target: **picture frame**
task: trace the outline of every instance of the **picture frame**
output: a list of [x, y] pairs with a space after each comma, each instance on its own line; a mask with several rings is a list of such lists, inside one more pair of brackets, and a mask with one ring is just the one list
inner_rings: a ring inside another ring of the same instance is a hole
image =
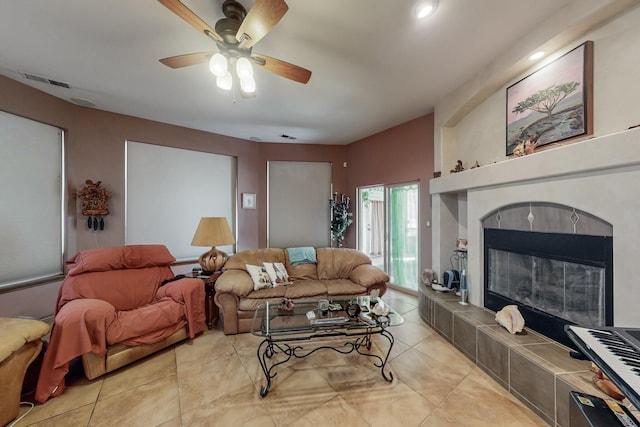
[[593, 41], [587, 41], [555, 60], [510, 86], [506, 90], [506, 155], [523, 155], [526, 151], [526, 146], [531, 146], [530, 150], [546, 145], [593, 134]]
[[256, 209], [256, 194], [254, 193], [242, 193], [242, 208], [245, 209]]

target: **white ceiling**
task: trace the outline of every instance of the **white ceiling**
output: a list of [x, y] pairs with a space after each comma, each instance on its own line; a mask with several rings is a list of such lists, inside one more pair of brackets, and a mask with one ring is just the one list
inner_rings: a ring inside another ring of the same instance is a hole
[[[306, 68], [314, 72], [306, 86], [256, 69], [257, 98], [234, 100], [231, 94], [217, 88], [206, 64], [171, 70], [157, 61], [162, 57], [217, 49], [214, 43], [155, 0], [16, 0], [0, 2], [0, 74], [66, 100], [74, 97], [90, 100], [99, 109], [246, 139], [257, 138], [266, 142], [293, 142], [279, 136], [284, 134], [296, 137], [296, 143], [346, 144], [431, 112], [441, 99], [468, 80], [506, 50], [571, 1], [569, 0], [441, 0], [435, 16], [418, 22], [412, 15], [415, 0], [287, 0], [289, 11], [280, 22], [253, 50]], [[212, 26], [222, 17], [221, 0], [184, 0], [185, 4]], [[72, 88], [66, 89], [25, 79], [25, 72], [68, 83]], [[239, 0], [248, 9], [255, 0]]]

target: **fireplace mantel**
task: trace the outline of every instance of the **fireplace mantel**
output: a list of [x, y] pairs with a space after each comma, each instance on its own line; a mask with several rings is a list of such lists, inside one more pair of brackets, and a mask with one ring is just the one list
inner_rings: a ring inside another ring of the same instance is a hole
[[463, 192], [471, 189], [560, 177], [570, 175], [596, 172], [609, 169], [640, 165], [640, 127], [612, 134], [589, 139], [576, 143], [536, 152], [530, 155], [510, 159], [430, 180], [430, 194]]
[[511, 159], [431, 180], [432, 210], [433, 268], [439, 273], [451, 268], [449, 259], [455, 247], [456, 238], [466, 238], [469, 244], [467, 273], [470, 303], [483, 306], [483, 251], [482, 220], [496, 210], [512, 204], [534, 202], [558, 203], [587, 212], [611, 224], [613, 228], [614, 254], [614, 325], [640, 326], [640, 314], [633, 303], [640, 297], [640, 289], [636, 284], [637, 247], [640, 235], [640, 127], [538, 152], [527, 156]]

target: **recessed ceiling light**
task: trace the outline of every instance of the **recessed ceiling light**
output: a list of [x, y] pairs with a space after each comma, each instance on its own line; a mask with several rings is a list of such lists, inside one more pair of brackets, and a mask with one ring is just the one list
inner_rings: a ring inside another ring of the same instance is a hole
[[531, 55], [530, 54], [529, 60], [533, 60], [531, 61], [537, 60], [541, 58], [545, 55], [545, 52], [543, 51], [538, 51]]
[[429, 0], [427, 1], [422, 1], [418, 2], [415, 8], [415, 15], [420, 19], [426, 18], [434, 13], [438, 6], [439, 2], [438, 0]]

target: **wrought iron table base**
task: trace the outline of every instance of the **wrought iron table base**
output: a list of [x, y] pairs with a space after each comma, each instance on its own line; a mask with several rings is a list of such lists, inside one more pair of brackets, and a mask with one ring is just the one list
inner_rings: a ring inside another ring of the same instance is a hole
[[[342, 354], [348, 354], [354, 351], [361, 355], [374, 358], [374, 366], [379, 367], [383, 378], [388, 382], [393, 382], [393, 375], [391, 371], [385, 372], [385, 368], [394, 342], [393, 334], [382, 328], [380, 331], [357, 334], [352, 334], [340, 332], [301, 337], [273, 339], [270, 335], [262, 341], [258, 347], [257, 352], [257, 356], [266, 379], [266, 386], [261, 386], [260, 392], [260, 396], [263, 397], [269, 392], [271, 385], [271, 381], [277, 374], [273, 369], [287, 362], [293, 358], [304, 358], [322, 349], [330, 349]], [[356, 337], [355, 340], [345, 342], [342, 347], [330, 346], [323, 346], [317, 347], [311, 350], [306, 350], [300, 345], [293, 344], [293, 342], [302, 341], [308, 341], [320, 337], [328, 337], [330, 336], [339, 336]], [[363, 352], [363, 347], [370, 351], [372, 346], [371, 334], [378, 334], [385, 337], [389, 342], [389, 347], [384, 358], [377, 354]], [[277, 362], [274, 361], [269, 367], [269, 363], [278, 353], [282, 353], [286, 358]]]

